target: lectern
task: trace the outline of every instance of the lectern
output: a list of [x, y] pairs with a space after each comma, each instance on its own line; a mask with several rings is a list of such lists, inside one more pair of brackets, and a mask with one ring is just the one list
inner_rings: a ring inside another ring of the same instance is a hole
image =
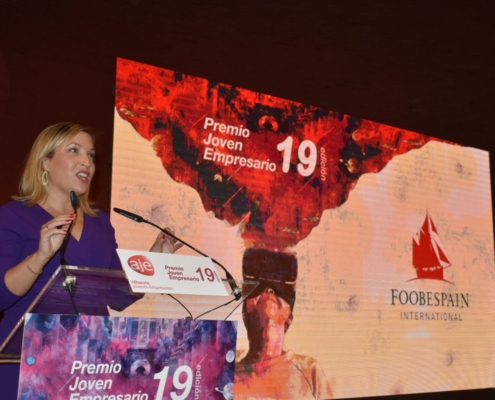
[[[258, 282], [254, 281], [222, 280], [229, 291], [232, 281], [242, 289], [242, 296], [238, 301], [233, 298], [210, 296], [184, 296], [176, 295], [172, 298], [162, 294], [137, 294], [132, 292], [124, 272], [104, 269], [69, 266], [67, 270], [76, 278], [75, 290], [70, 295], [64, 285], [65, 275], [63, 269], [59, 267], [38, 296], [25, 313], [45, 314], [86, 315], [107, 316], [113, 313], [124, 311], [125, 315], [132, 316], [133, 310], [123, 311], [134, 305], [140, 317], [204, 319], [212, 319], [223, 320], [228, 318], [257, 286]], [[25, 316], [23, 316], [0, 347], [0, 363], [19, 363], [22, 346], [23, 329]]]

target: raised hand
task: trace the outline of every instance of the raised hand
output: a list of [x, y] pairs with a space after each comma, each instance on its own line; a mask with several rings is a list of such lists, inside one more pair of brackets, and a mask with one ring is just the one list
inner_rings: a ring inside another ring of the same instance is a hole
[[70, 224], [76, 216], [76, 214], [72, 214], [68, 215], [64, 215], [58, 216], [41, 226], [38, 252], [41, 259], [49, 260], [61, 246], [68, 228]]
[[[160, 233], [153, 244], [150, 250], [151, 252], [155, 252], [168, 253], [172, 254], [184, 245], [176, 239], [170, 236], [163, 233]], [[164, 229], [172, 234], [176, 233], [168, 227]]]

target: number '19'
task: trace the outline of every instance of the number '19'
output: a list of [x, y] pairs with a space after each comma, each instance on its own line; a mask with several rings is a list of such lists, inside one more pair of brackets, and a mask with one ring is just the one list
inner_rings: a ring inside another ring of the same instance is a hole
[[[316, 146], [311, 140], [305, 140], [300, 143], [298, 150], [298, 158], [300, 162], [297, 165], [297, 169], [299, 174], [305, 177], [311, 175], [315, 170], [317, 159], [317, 151]], [[285, 140], [277, 145], [277, 149], [283, 153], [282, 170], [285, 174], [290, 170], [290, 161], [292, 153], [293, 138], [289, 135]]]
[[[174, 373], [173, 378], [173, 385], [176, 389], [180, 390], [184, 389], [182, 393], [178, 395], [176, 391], [170, 392], [170, 395], [173, 400], [182, 400], [186, 398], [189, 394], [191, 390], [192, 386], [193, 378], [193, 374], [191, 369], [188, 365], [184, 365], [177, 368]], [[169, 368], [167, 365], [162, 371], [154, 375], [154, 379], [160, 379], [158, 390], [156, 396], [156, 400], [161, 400], [163, 399], [166, 383], [168, 376]], [[182, 373], [186, 373], [186, 377], [185, 381], [181, 381], [180, 378]]]

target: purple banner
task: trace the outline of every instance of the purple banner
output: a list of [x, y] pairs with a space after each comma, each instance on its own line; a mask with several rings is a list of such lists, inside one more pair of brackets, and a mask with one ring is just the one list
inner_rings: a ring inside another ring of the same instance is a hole
[[53, 314], [27, 314], [24, 334], [19, 391], [19, 399], [123, 400], [170, 399], [232, 399], [237, 329], [236, 322], [200, 320], [59, 315]]

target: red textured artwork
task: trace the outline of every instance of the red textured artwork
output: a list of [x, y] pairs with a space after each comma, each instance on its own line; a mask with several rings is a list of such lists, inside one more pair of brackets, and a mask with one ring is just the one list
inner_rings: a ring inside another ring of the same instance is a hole
[[198, 192], [206, 211], [212, 211], [216, 217], [233, 225], [242, 224], [242, 235], [247, 247], [261, 247], [279, 251], [295, 245], [310, 234], [311, 230], [318, 225], [323, 211], [343, 205], [361, 175], [381, 171], [393, 157], [421, 147], [434, 138], [311, 106], [156, 67], [119, 59], [116, 92], [116, 111], [143, 137], [151, 141], [167, 172], [175, 181], [187, 184]]

